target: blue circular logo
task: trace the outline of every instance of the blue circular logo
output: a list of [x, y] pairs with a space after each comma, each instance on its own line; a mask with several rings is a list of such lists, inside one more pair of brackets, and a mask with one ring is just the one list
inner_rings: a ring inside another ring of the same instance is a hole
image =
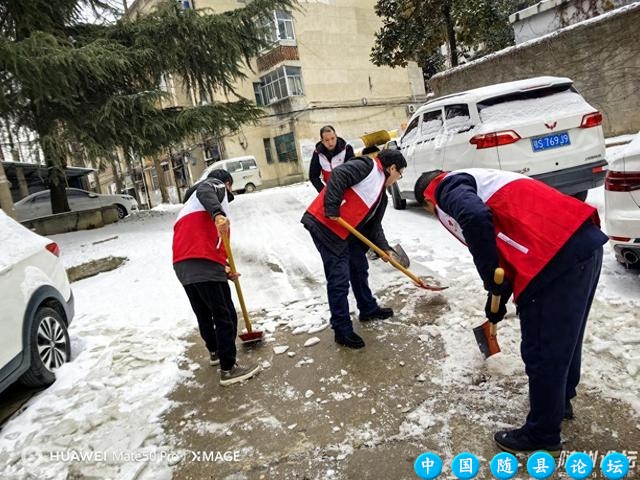
[[474, 455], [468, 452], [464, 452], [457, 455], [452, 462], [452, 471], [455, 476], [460, 479], [472, 479], [477, 475], [480, 465], [478, 458]]
[[499, 480], [508, 480], [515, 476], [519, 467], [518, 461], [516, 457], [510, 453], [502, 452], [493, 457], [490, 465], [491, 471], [494, 477]]
[[612, 452], [605, 456], [601, 463], [601, 469], [605, 477], [609, 479], [621, 479], [625, 477], [629, 471], [630, 463], [626, 456], [617, 452]]
[[439, 456], [431, 452], [427, 452], [419, 455], [414, 463], [414, 469], [419, 478], [426, 480], [431, 480], [436, 478], [441, 473], [443, 464]]
[[593, 472], [593, 460], [586, 453], [580, 452], [575, 452], [568, 457], [565, 463], [565, 470], [572, 479], [585, 479]]
[[527, 472], [535, 479], [545, 479], [550, 477], [553, 473], [555, 469], [555, 462], [552, 456], [547, 452], [539, 451], [530, 456], [527, 462]]

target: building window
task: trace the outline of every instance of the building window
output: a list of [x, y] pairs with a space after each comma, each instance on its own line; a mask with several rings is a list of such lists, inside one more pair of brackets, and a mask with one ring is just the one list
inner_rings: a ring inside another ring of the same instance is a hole
[[299, 96], [304, 95], [304, 91], [302, 83], [301, 71], [300, 67], [282, 66], [262, 77], [259, 84], [254, 84], [254, 90], [256, 97], [256, 103], [259, 105], [268, 105], [282, 99], [292, 96]]
[[278, 161], [281, 163], [290, 162], [297, 162], [297, 156], [294, 137], [293, 133], [283, 134], [285, 135], [276, 136], [274, 139]]
[[295, 40], [295, 36], [293, 26], [293, 20], [292, 16], [289, 12], [283, 11], [275, 11], [274, 14], [278, 40]]
[[262, 90], [261, 85], [262, 84], [258, 82], [254, 82], [256, 83], [253, 83], [254, 92], [256, 103], [259, 106], [263, 106], [267, 104], [265, 101]]
[[263, 142], [266, 158], [268, 164], [272, 164], [274, 161], [272, 153], [271, 143], [271, 139], [269, 138], [265, 138], [264, 137]]
[[273, 11], [271, 18], [266, 26], [268, 31], [267, 36], [268, 41], [273, 44], [278, 43], [281, 41], [295, 41], [295, 35], [293, 25], [293, 18], [290, 12], [283, 11]]

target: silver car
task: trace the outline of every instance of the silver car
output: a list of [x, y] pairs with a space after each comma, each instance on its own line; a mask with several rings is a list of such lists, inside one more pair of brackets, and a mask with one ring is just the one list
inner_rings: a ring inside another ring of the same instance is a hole
[[[134, 211], [138, 210], [138, 203], [132, 196], [116, 194], [114, 195], [100, 194], [75, 188], [66, 188], [67, 198], [72, 211], [84, 210], [108, 206], [115, 205], [118, 211], [118, 218], [122, 219]], [[22, 221], [49, 215], [52, 215], [50, 190], [45, 190], [27, 196], [15, 203], [15, 207], [17, 218]]]

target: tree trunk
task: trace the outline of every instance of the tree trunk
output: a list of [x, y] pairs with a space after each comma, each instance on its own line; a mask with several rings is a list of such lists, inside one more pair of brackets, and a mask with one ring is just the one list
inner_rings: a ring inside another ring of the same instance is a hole
[[170, 203], [165, 175], [161, 164], [160, 160], [157, 155], [152, 156], [153, 161], [156, 171], [158, 179], [160, 191], [161, 193], [162, 203]]
[[4, 158], [2, 150], [0, 148], [0, 207], [6, 214], [12, 218], [16, 219], [16, 214], [11, 194], [10, 187], [10, 182], [6, 176], [3, 164]]
[[64, 153], [58, 144], [57, 139], [52, 138], [52, 134], [45, 134], [40, 136], [40, 141], [46, 164], [48, 171], [49, 187], [51, 194], [51, 205], [53, 214], [66, 212], [70, 211], [70, 209], [66, 193], [66, 189], [67, 185], [65, 172], [66, 164]]
[[450, 60], [451, 66], [454, 67], [458, 65], [458, 59], [456, 37], [454, 25], [451, 16], [451, 6], [449, 2], [444, 2], [443, 5], [443, 11], [442, 11], [445, 22]]
[[119, 160], [117, 154], [111, 152], [109, 155], [112, 171], [112, 173], [116, 186], [117, 193], [119, 194], [123, 193], [124, 188], [119, 166]]

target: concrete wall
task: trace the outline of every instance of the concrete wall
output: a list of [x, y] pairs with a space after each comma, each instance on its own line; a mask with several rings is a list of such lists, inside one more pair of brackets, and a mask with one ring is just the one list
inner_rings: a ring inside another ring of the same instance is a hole
[[588, 102], [603, 113], [603, 125], [606, 137], [629, 133], [637, 133], [640, 129], [640, 27], [640, 4], [634, 4], [609, 14], [518, 46], [509, 48], [490, 56], [434, 76], [430, 82], [436, 97], [481, 86], [541, 75], [567, 76], [573, 79], [577, 88]]
[[41, 217], [21, 222], [27, 228], [34, 231], [40, 235], [47, 236], [81, 230], [88, 230], [101, 227], [118, 221], [118, 215], [116, 206], [103, 207], [78, 211], [73, 211]]

